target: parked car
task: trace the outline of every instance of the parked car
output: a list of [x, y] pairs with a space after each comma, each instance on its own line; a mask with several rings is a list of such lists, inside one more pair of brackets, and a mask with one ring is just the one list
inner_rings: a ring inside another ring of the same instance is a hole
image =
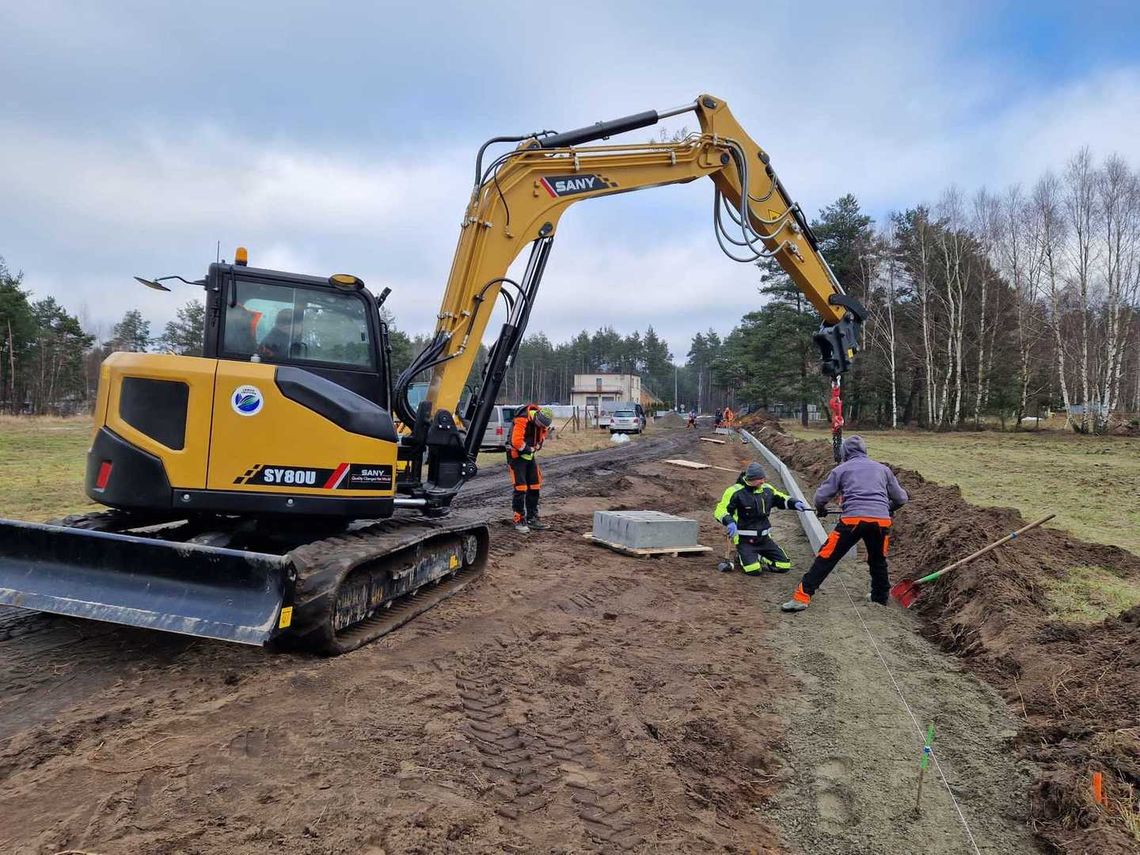
[[644, 413], [639, 405], [636, 409], [625, 409], [617, 410], [612, 413], [609, 425], [610, 434], [621, 433], [631, 433], [640, 434], [644, 429], [646, 423]]
[[[633, 411], [639, 420], [640, 426], [639, 431], [644, 429], [647, 421], [646, 414], [641, 404], [629, 401], [625, 402], [607, 402], [603, 404], [597, 420], [597, 427], [604, 429], [611, 429], [611, 433], [618, 432], [612, 429], [612, 419], [620, 412]], [[628, 429], [622, 427], [623, 432]]]
[[480, 451], [505, 451], [507, 447], [512, 421], [516, 411], [520, 409], [520, 405], [496, 405], [492, 410], [480, 446]]

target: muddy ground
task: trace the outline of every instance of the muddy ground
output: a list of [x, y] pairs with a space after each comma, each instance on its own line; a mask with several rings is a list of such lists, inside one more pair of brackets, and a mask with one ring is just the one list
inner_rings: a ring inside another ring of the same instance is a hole
[[[0, 852], [196, 853], [470, 852], [695, 851], [850, 853], [972, 852], [963, 819], [982, 853], [1034, 852], [1027, 824], [1031, 766], [1012, 749], [1020, 726], [1003, 700], [920, 634], [919, 615], [862, 604], [867, 575], [860, 564], [840, 570], [803, 615], [778, 613], [811, 553], [792, 513], [777, 515], [774, 531], [797, 565], [792, 575], [755, 578], [717, 573], [715, 557], [633, 559], [584, 541], [596, 508], [650, 508], [699, 518], [702, 541], [720, 548], [723, 540], [709, 513], [731, 473], [681, 470], [659, 461], [676, 456], [735, 468], [752, 457], [740, 444], [711, 445], [681, 430], [611, 449], [552, 460], [546, 465], [546, 511], [554, 530], [522, 536], [496, 521], [489, 571], [477, 584], [377, 644], [337, 659], [317, 659], [9, 610], [0, 613]], [[920, 722], [937, 721], [938, 756], [962, 817], [936, 774], [926, 778], [921, 817], [913, 818], [919, 736], [864, 628], [864, 621]], [[488, 472], [467, 487], [462, 502], [499, 521], [509, 497], [502, 472]]]

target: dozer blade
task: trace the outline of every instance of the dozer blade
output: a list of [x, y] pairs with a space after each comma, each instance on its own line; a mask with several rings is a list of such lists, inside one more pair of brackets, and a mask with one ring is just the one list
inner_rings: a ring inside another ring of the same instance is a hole
[[275, 634], [286, 591], [291, 589], [291, 566], [287, 557], [175, 542], [138, 536], [0, 519], [0, 604], [21, 608], [254, 645], [263, 645]]

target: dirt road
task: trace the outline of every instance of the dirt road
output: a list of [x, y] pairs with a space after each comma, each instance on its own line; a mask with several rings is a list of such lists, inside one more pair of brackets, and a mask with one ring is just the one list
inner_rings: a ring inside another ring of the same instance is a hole
[[[636, 560], [589, 545], [582, 538], [595, 508], [650, 508], [697, 517], [705, 544], [723, 543], [709, 512], [730, 473], [679, 470], [658, 460], [681, 456], [732, 467], [750, 458], [742, 446], [711, 446], [682, 431], [547, 463], [549, 532], [520, 536], [503, 523], [495, 527], [489, 572], [475, 586], [375, 645], [334, 660], [301, 657], [13, 611], [0, 612], [0, 851], [50, 853], [73, 849], [104, 853], [418, 852], [751, 851], [930, 853], [973, 851], [938, 778], [928, 778], [922, 819], [910, 821], [918, 738], [853, 610], [860, 609], [921, 721], [937, 716], [941, 763], [982, 852], [1033, 851], [1023, 825], [1024, 777], [1002, 746], [1014, 728], [1001, 701], [916, 635], [908, 614], [849, 604], [836, 579], [804, 615], [782, 616], [775, 608], [794, 584], [792, 577], [749, 578], [715, 572], [715, 558]], [[470, 484], [463, 501], [498, 519], [508, 497], [502, 472], [490, 472]], [[776, 533], [801, 569], [810, 555], [791, 513], [778, 516]], [[848, 583], [857, 598], [866, 589], [862, 574], [852, 567]]]

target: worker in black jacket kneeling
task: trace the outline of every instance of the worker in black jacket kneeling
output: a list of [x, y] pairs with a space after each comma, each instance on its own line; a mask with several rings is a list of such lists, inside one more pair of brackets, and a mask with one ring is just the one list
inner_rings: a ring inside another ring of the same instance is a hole
[[[740, 558], [744, 573], [751, 575], [759, 574], [764, 568], [776, 573], [787, 573], [791, 567], [791, 562], [785, 552], [769, 535], [770, 528], [769, 515], [772, 508], [802, 511], [810, 509], [806, 504], [781, 492], [765, 481], [764, 469], [757, 463], [750, 463], [734, 484], [726, 489], [714, 512], [716, 519], [726, 527], [728, 537], [732, 538]], [[730, 564], [723, 569], [732, 569]]]

